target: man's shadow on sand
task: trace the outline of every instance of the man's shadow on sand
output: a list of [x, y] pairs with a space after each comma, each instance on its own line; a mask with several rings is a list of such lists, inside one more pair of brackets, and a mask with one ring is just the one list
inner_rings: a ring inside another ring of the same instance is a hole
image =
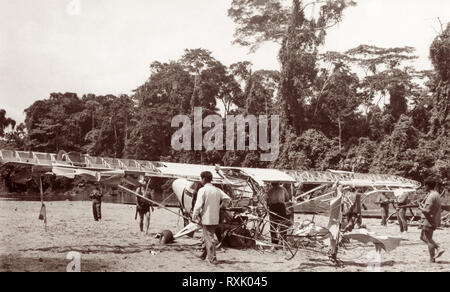
[[[218, 264], [231, 265], [248, 264], [263, 263], [265, 262], [251, 261], [246, 260], [242, 260], [220, 259], [220, 258], [217, 260]], [[205, 260], [200, 259], [199, 257], [200, 251], [196, 250], [197, 251], [191, 250], [188, 251], [188, 252], [193, 259], [197, 259], [200, 261], [207, 261], [207, 259]]]
[[262, 263], [260, 262], [251, 261], [239, 260], [220, 260], [219, 258], [218, 263], [221, 264], [235, 265], [238, 264], [249, 264]]
[[138, 245], [134, 244], [124, 245], [113, 245], [99, 244], [83, 245], [63, 246], [59, 246], [40, 248], [24, 249], [19, 251], [27, 252], [28, 251], [52, 252], [65, 253], [73, 251], [83, 253], [81, 254], [98, 253], [130, 254], [145, 252], [149, 252], [178, 251], [188, 251], [199, 244], [190, 245], [182, 244], [174, 244], [176, 243], [164, 245], [158, 244]]

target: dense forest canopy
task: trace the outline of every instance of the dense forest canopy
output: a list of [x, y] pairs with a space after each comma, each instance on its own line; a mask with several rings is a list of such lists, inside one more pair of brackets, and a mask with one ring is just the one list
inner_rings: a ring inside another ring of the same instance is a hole
[[[266, 70], [253, 70], [250, 62], [243, 60], [227, 66], [214, 58], [213, 52], [200, 48], [189, 49], [178, 59], [166, 63], [155, 61], [149, 65], [150, 75], [145, 83], [136, 88], [132, 95], [98, 95], [90, 94], [79, 96], [75, 93], [52, 93], [47, 97], [35, 102], [25, 110], [26, 116], [25, 123], [18, 125], [0, 108], [0, 148], [40, 151], [44, 152], [75, 151], [98, 156], [254, 167], [274, 167], [286, 169], [336, 169], [352, 171], [396, 174], [423, 182], [428, 176], [435, 176], [445, 183], [450, 181], [450, 24], [438, 35], [430, 46], [430, 57], [435, 70], [419, 71], [409, 64], [416, 58], [412, 47], [384, 48], [364, 44], [344, 52], [320, 52], [327, 30], [340, 21], [346, 8], [356, 3], [347, 0], [319, 1], [265, 1], [233, 0], [228, 13], [236, 25], [235, 43], [246, 46], [253, 52], [260, 44], [267, 41], [278, 42], [281, 46], [279, 53], [280, 71]], [[204, 115], [214, 113], [222, 115], [279, 115], [282, 120], [279, 158], [271, 163], [260, 161], [258, 151], [174, 151], [171, 147], [171, 136], [177, 130], [170, 125], [174, 115], [183, 114], [192, 118], [194, 107], [202, 107]], [[307, 17], [305, 11], [315, 4], [317, 13]]]

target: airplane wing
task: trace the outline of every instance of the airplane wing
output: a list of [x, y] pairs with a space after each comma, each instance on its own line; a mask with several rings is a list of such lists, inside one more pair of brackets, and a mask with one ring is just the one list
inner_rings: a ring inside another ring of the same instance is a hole
[[295, 183], [296, 181], [294, 178], [285, 172], [275, 169], [266, 169], [252, 168], [230, 167], [220, 167], [225, 173], [230, 172], [240, 173], [241, 174], [252, 178], [261, 185], [265, 183], [270, 183], [274, 182], [283, 183]]
[[212, 173], [213, 177], [213, 183], [224, 184], [224, 178], [219, 175], [216, 170], [215, 166], [208, 165], [186, 164], [181, 163], [161, 162], [161, 167], [158, 167], [158, 171], [163, 175], [167, 177], [180, 178], [185, 178], [189, 180], [196, 181], [200, 181], [200, 174], [204, 171], [208, 171]]
[[367, 174], [348, 172], [330, 170], [328, 171], [298, 171], [288, 170], [285, 172], [295, 178], [297, 182], [302, 183], [322, 185], [323, 184], [333, 184], [338, 181], [340, 185], [356, 187], [390, 187], [416, 189], [420, 187], [420, 183], [416, 181], [393, 175], [381, 174]]
[[[365, 174], [337, 171], [306, 171], [229, 167], [221, 167], [219, 172], [217, 166], [164, 162], [159, 162], [130, 159], [122, 159], [90, 156], [86, 154], [61, 152], [57, 154], [25, 151], [0, 150], [0, 164], [30, 165], [37, 172], [44, 172], [53, 171], [54, 174], [72, 178], [76, 176], [82, 176], [86, 178], [97, 177], [98, 181], [102, 177], [108, 177], [111, 171], [121, 171], [126, 175], [143, 175], [151, 177], [176, 178], [185, 178], [189, 180], [199, 181], [201, 171], [210, 171], [213, 175], [213, 183], [222, 184], [234, 183], [233, 178], [237, 183], [250, 177], [261, 185], [272, 182], [325, 185], [330, 185], [338, 181], [343, 185], [358, 187], [387, 187], [416, 189], [421, 186], [418, 182], [393, 175], [375, 174]], [[221, 175], [222, 171], [226, 177]]]
[[130, 175], [144, 175], [150, 177], [175, 178], [184, 178], [196, 181], [200, 180], [200, 173], [203, 171], [211, 171], [213, 174], [213, 183], [223, 184], [225, 180], [216, 173], [214, 166], [210, 166], [176, 163], [157, 162], [129, 159], [121, 159], [89, 156], [84, 154], [74, 153], [59, 154], [23, 151], [5, 150], [0, 150], [0, 165], [5, 164], [24, 165], [31, 166], [33, 172], [51, 172], [58, 176], [62, 176], [73, 179], [78, 175], [88, 180], [95, 180], [100, 181], [114, 176], [114, 177]]

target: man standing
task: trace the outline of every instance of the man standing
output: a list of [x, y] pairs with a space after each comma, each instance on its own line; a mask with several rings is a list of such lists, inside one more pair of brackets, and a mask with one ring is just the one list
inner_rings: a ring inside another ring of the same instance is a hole
[[[148, 234], [149, 227], [150, 223], [150, 208], [154, 211], [152, 204], [148, 201], [140, 197], [137, 197], [136, 210], [136, 215], [139, 214], [140, 220], [139, 224], [140, 230], [142, 233], [144, 230], [144, 218], [145, 220], [145, 224], [146, 234]], [[150, 193], [146, 190], [144, 178], [139, 181], [140, 184], [138, 188], [136, 189], [136, 193], [147, 198], [151, 199], [151, 197]]]
[[347, 219], [347, 223], [343, 231], [344, 232], [351, 232], [354, 228], [359, 229], [363, 227], [362, 225], [361, 202], [361, 194], [354, 189], [352, 189], [350, 194], [346, 196], [346, 202], [347, 208], [345, 212], [344, 212]]
[[193, 220], [202, 224], [204, 241], [203, 250], [200, 257], [203, 261], [208, 257], [209, 262], [212, 264], [217, 264], [214, 236], [219, 223], [220, 210], [222, 206], [227, 206], [230, 201], [230, 197], [221, 190], [211, 184], [213, 176], [211, 172], [207, 171], [201, 173], [201, 182], [203, 186], [198, 192], [196, 201], [193, 212]]
[[390, 198], [385, 194], [387, 193], [381, 192], [376, 203], [380, 205], [381, 215], [381, 225], [383, 226], [387, 226], [387, 220], [389, 216], [389, 210]]
[[397, 199], [398, 208], [397, 209], [397, 215], [401, 233], [409, 231], [408, 230], [408, 225], [406, 213], [407, 209], [405, 206], [409, 205], [408, 192], [404, 190], [399, 190], [395, 192], [394, 193]]
[[441, 199], [439, 194], [437, 190], [437, 180], [430, 178], [425, 181], [425, 189], [429, 193], [423, 206], [419, 207], [422, 212], [424, 216], [423, 226], [422, 224], [421, 240], [427, 244], [429, 250], [430, 260], [431, 263], [434, 263], [438, 257], [442, 256], [445, 250], [440, 248], [437, 243], [433, 239], [433, 234], [436, 229], [440, 226], [441, 218]]
[[356, 191], [354, 195], [354, 201], [355, 201], [353, 209], [354, 209], [355, 215], [355, 223], [356, 229], [358, 229], [365, 228], [363, 224], [362, 223], [362, 205], [361, 200], [362, 196], [361, 192], [357, 191]]
[[93, 214], [95, 222], [96, 221], [101, 220], [101, 201], [102, 193], [100, 189], [99, 183], [96, 183], [89, 196], [92, 200], [93, 206], [92, 204], [93, 210]]
[[278, 183], [272, 183], [272, 186], [267, 195], [267, 203], [270, 212], [269, 216], [270, 220], [270, 231], [272, 244], [278, 244], [279, 242], [277, 230], [278, 229], [279, 234], [283, 240], [286, 236], [288, 225], [289, 223], [287, 218], [286, 203], [289, 202], [290, 198], [289, 192], [282, 186]]

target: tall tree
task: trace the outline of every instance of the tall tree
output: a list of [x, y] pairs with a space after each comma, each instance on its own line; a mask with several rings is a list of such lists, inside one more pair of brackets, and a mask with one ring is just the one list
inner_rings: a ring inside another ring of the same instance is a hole
[[216, 98], [219, 91], [219, 83], [224, 83], [226, 76], [226, 67], [214, 58], [211, 52], [207, 50], [198, 48], [199, 49], [186, 49], [185, 52], [180, 61], [186, 68], [189, 73], [193, 74], [194, 80], [193, 88], [191, 98], [191, 109], [193, 113], [194, 107], [201, 106], [207, 109], [214, 111], [216, 104]]
[[82, 151], [88, 154], [93, 155], [100, 155], [103, 153], [111, 153], [107, 150], [103, 151], [108, 148], [112, 145], [110, 143], [100, 144], [99, 141], [101, 127], [103, 124], [103, 120], [107, 119], [110, 115], [108, 113], [108, 107], [110, 102], [108, 96], [103, 96], [91, 94], [87, 94], [82, 97], [82, 99], [84, 106], [84, 110], [80, 114], [80, 120], [83, 120], [82, 124], [84, 140], [84, 144], [82, 148]]
[[115, 157], [119, 158], [125, 156], [127, 152], [127, 147], [132, 121], [134, 108], [134, 104], [132, 99], [126, 95], [122, 95], [118, 97], [110, 95], [100, 96], [93, 99], [90, 98], [86, 100], [86, 108], [84, 112], [92, 113], [93, 109], [92, 106], [97, 104], [94, 110], [96, 116], [93, 120], [98, 126], [86, 134], [85, 139], [90, 143], [84, 146], [86, 152], [93, 155]]
[[131, 131], [127, 146], [128, 156], [133, 158], [153, 160], [158, 160], [163, 156], [168, 156], [171, 148], [171, 135], [176, 129], [172, 128], [170, 117], [180, 114], [187, 114], [191, 112], [191, 98], [194, 86], [194, 79], [185, 68], [186, 67], [178, 62], [163, 63], [155, 62], [151, 66], [152, 72], [150, 78], [142, 85], [135, 90], [133, 98], [137, 105], [137, 111], [135, 117], [135, 125]]
[[[248, 78], [250, 77], [252, 70], [252, 63], [248, 61], [244, 61], [240, 62], [234, 63], [229, 66], [230, 73], [236, 78], [237, 82], [239, 82], [243, 88], [245, 87], [245, 83]], [[244, 83], [243, 87], [242, 83]]]
[[[402, 115], [398, 122], [397, 122], [391, 135], [386, 137], [381, 143], [375, 156], [371, 167], [371, 171], [377, 173], [384, 173], [395, 174], [403, 176], [410, 177], [409, 173], [410, 169], [410, 164], [414, 159], [415, 156], [412, 149], [416, 149], [419, 144], [420, 133], [415, 129], [411, 118], [405, 115]], [[415, 177], [413, 178], [417, 179], [419, 178]]]
[[391, 48], [383, 48], [367, 45], [361, 45], [346, 52], [349, 61], [358, 65], [362, 68], [366, 75], [362, 84], [363, 93], [365, 96], [365, 104], [367, 110], [373, 103], [375, 99], [378, 95], [379, 99], [375, 102], [377, 105], [382, 98], [389, 96], [390, 101], [387, 110], [394, 118], [396, 122], [399, 117], [407, 111], [408, 99], [411, 100], [415, 97], [418, 86], [413, 80], [420, 75], [417, 71], [411, 67], [405, 66], [401, 67], [405, 62], [417, 59], [414, 53], [415, 49], [411, 47]]
[[435, 136], [450, 137], [450, 23], [448, 23], [446, 29], [439, 35], [434, 40], [430, 48], [430, 56], [435, 69], [438, 75], [436, 82], [436, 87], [433, 96], [433, 105], [431, 123], [432, 127], [431, 131]]
[[226, 114], [229, 114], [233, 105], [237, 108], [233, 111], [240, 112], [245, 108], [246, 102], [246, 96], [245, 91], [250, 80], [252, 73], [252, 63], [248, 61], [244, 61], [231, 64], [228, 69], [228, 74], [230, 81], [225, 88], [231, 87], [233, 89], [230, 94], [228, 100], [228, 106], [226, 106]]
[[37, 101], [25, 110], [26, 115], [25, 122], [28, 132], [28, 136], [27, 147], [31, 150], [39, 151], [56, 152], [60, 150], [73, 151], [80, 151], [85, 139], [80, 133], [80, 125], [77, 113], [83, 112], [84, 106], [82, 102], [75, 93], [52, 93], [48, 99]]
[[304, 109], [303, 107], [305, 99], [310, 93], [310, 89], [317, 73], [316, 67], [318, 48], [324, 41], [327, 29], [338, 23], [342, 19], [343, 11], [348, 7], [356, 4], [352, 1], [343, 0], [317, 1], [308, 1], [292, 0], [290, 7], [283, 5], [285, 1], [275, 0], [265, 1], [233, 0], [228, 14], [237, 25], [235, 36], [235, 42], [242, 45], [247, 46], [254, 51], [262, 42], [269, 41], [281, 43], [281, 49], [279, 53], [279, 59], [281, 63], [281, 76], [279, 93], [283, 104], [283, 113], [289, 125], [293, 126], [294, 130], [299, 133], [305, 129]]
[[16, 121], [10, 118], [7, 118], [6, 116], [6, 112], [4, 109], [0, 109], [0, 137], [4, 137], [4, 131], [7, 127], [11, 126], [14, 130], [15, 124], [16, 126]]
[[[289, 28], [293, 29], [296, 33], [301, 34], [308, 31], [311, 37], [318, 40], [324, 37], [326, 29], [331, 27], [340, 22], [344, 8], [357, 4], [353, 1], [343, 0], [334, 0], [326, 1], [314, 0], [308, 1], [292, 0], [290, 6], [288, 1], [278, 0], [255, 1], [249, 0], [233, 0], [227, 14], [237, 25], [234, 36], [234, 43], [249, 47], [251, 51], [255, 51], [263, 43], [268, 41], [282, 44], [285, 39], [289, 34]], [[298, 18], [299, 22], [292, 23], [292, 16]], [[311, 16], [305, 18], [305, 13]], [[293, 23], [296, 27], [291, 27]]]
[[14, 130], [10, 132], [5, 134], [5, 137], [7, 141], [7, 145], [11, 148], [18, 150], [25, 150], [25, 146], [27, 136], [25, 124], [24, 123], [20, 123], [20, 124], [16, 126]]
[[228, 74], [223, 78], [221, 80], [217, 97], [222, 103], [224, 107], [225, 115], [226, 117], [232, 110], [232, 106], [243, 106], [243, 93], [241, 88], [238, 82], [237, 82], [232, 74]]
[[270, 70], [259, 70], [249, 74], [244, 93], [245, 103], [244, 109], [246, 114], [250, 114], [259, 115], [261, 114], [268, 115], [274, 112], [273, 109], [277, 91], [279, 86], [280, 74], [278, 71]]
[[337, 126], [337, 133], [339, 144], [339, 150], [342, 151], [342, 136], [344, 128], [346, 125], [356, 121], [358, 116], [356, 112], [362, 102], [361, 97], [358, 93], [359, 79], [355, 73], [352, 73], [349, 67], [341, 62], [336, 62], [332, 71], [330, 72], [322, 71], [325, 76], [321, 77], [324, 82], [320, 92], [317, 97], [312, 99], [311, 104], [315, 112], [326, 116], [325, 123], [326, 124], [321, 127], [326, 133], [336, 127], [330, 127], [330, 123]]

